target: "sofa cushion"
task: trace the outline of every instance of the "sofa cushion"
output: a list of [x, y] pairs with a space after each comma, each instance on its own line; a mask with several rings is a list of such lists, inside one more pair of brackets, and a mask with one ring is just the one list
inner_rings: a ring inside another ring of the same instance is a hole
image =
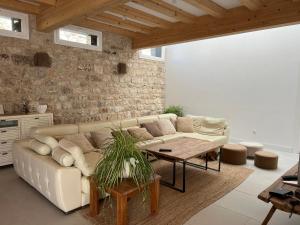
[[85, 153], [86, 153], [94, 151], [94, 147], [92, 145], [88, 140], [86, 136], [83, 134], [75, 134], [73, 135], [67, 135], [63, 138], [72, 142], [79, 147], [80, 147], [84, 154]]
[[168, 142], [168, 141], [180, 138], [185, 137], [184, 133], [178, 132], [174, 134], [166, 135], [159, 137], [158, 138], [164, 142]]
[[186, 116], [192, 119], [193, 121], [193, 131], [199, 133], [200, 129], [203, 125], [203, 120], [204, 122], [205, 117], [201, 116], [196, 116], [188, 115], [190, 116]]
[[160, 129], [157, 121], [153, 121], [155, 122], [143, 123], [141, 124], [141, 128], [142, 127], [146, 128], [149, 133], [154, 137], [164, 136], [163, 135], [163, 134]]
[[205, 135], [197, 133], [182, 133], [184, 137], [188, 137], [197, 139], [210, 141], [215, 142], [221, 145], [223, 145], [227, 143], [227, 139], [226, 136], [215, 136]]
[[158, 125], [163, 135], [174, 134], [176, 133], [176, 130], [174, 126], [170, 120], [168, 119], [162, 119], [158, 121]]
[[113, 137], [110, 129], [102, 129], [104, 130], [95, 131], [91, 132], [91, 137], [93, 141], [98, 149], [104, 148], [105, 146], [113, 141]]
[[194, 132], [193, 127], [193, 120], [191, 118], [187, 117], [178, 117], [176, 123], [176, 127], [178, 132], [183, 132], [190, 133]]
[[216, 118], [206, 117], [203, 121], [203, 126], [207, 128], [222, 129], [223, 129], [227, 126], [226, 125], [225, 119], [221, 118]]
[[90, 192], [90, 182], [88, 177], [84, 176], [82, 176], [81, 179], [81, 187], [82, 193], [89, 194]]
[[131, 136], [135, 138], [139, 141], [153, 140], [153, 136], [148, 132], [146, 128], [131, 128], [127, 130]]
[[51, 155], [52, 153], [52, 158], [58, 163], [62, 166], [67, 167], [69, 167], [73, 165], [74, 161], [74, 159], [71, 154], [66, 151], [60, 147], [58, 145], [57, 147], [53, 149]]
[[155, 138], [151, 140], [137, 142], [136, 145], [137, 147], [142, 149], [148, 146], [150, 146], [154, 144], [159, 144], [164, 142], [160, 139], [156, 138]]
[[138, 122], [137, 119], [126, 119], [128, 120], [124, 120], [120, 121], [121, 127], [121, 128], [125, 128], [130, 127], [138, 126]]
[[86, 176], [90, 176], [94, 171], [93, 170], [88, 164], [82, 151], [81, 148], [72, 142], [64, 138], [63, 139], [59, 141], [59, 146], [71, 154], [75, 161], [74, 162], [74, 166], [79, 169], [82, 173], [82, 174]]
[[50, 136], [41, 134], [34, 134], [33, 137], [35, 139], [38, 141], [47, 145], [51, 148], [51, 150], [55, 149], [58, 145], [58, 141], [54, 138]]
[[222, 128], [213, 128], [201, 127], [199, 131], [200, 134], [208, 135], [217, 136], [222, 136], [224, 133], [224, 129]]
[[137, 118], [138, 124], [146, 123], [156, 121], [158, 120], [158, 116], [144, 116], [146, 117], [141, 117]]
[[92, 172], [94, 172], [99, 161], [100, 162], [104, 157], [104, 155], [99, 152], [91, 152], [84, 154], [84, 156], [89, 168], [90, 168]]
[[34, 139], [29, 140], [28, 142], [24, 142], [25, 147], [29, 148], [30, 149], [31, 149], [37, 153], [41, 155], [49, 155], [51, 152], [51, 148], [49, 146]]

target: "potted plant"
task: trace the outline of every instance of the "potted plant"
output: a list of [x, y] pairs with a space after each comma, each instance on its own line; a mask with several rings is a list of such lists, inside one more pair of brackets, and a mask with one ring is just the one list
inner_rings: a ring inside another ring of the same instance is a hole
[[179, 117], [182, 117], [183, 115], [183, 107], [178, 105], [177, 106], [173, 105], [172, 105], [168, 107], [164, 110], [164, 113], [171, 113], [175, 114]]
[[[135, 146], [136, 140], [131, 136], [125, 132], [121, 130], [113, 130], [113, 140], [108, 144], [104, 148], [104, 156], [103, 160], [99, 162], [96, 168], [95, 173], [95, 178], [102, 196], [105, 196], [105, 191], [110, 189], [120, 184], [122, 180], [127, 178], [132, 179], [139, 189], [143, 185], [147, 184], [148, 184], [153, 177], [154, 172], [150, 163], [146, 158], [139, 148]], [[148, 190], [147, 185], [142, 190], [144, 200], [147, 194]]]

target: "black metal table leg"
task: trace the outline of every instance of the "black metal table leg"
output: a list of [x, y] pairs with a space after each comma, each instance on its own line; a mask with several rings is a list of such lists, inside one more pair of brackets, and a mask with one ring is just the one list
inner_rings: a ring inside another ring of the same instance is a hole
[[185, 192], [186, 180], [186, 161], [183, 161], [183, 174], [182, 179], [183, 177], [182, 183], [183, 181], [182, 186], [182, 191], [180, 192], [184, 193]]
[[207, 171], [208, 167], [208, 154], [206, 152], [205, 157], [205, 168]]
[[222, 148], [220, 148], [219, 155], [219, 160], [218, 171], [220, 172], [221, 171], [221, 167], [222, 153]]
[[176, 161], [174, 161], [173, 164], [173, 180], [172, 183], [174, 187], [176, 183]]

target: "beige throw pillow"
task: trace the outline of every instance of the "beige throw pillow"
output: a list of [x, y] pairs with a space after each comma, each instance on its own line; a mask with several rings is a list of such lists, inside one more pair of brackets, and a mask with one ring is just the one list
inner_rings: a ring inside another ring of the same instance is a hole
[[178, 133], [179, 132], [192, 133], [194, 132], [193, 127], [193, 120], [191, 118], [185, 117], [178, 117], [177, 120], [176, 124], [177, 128]]
[[176, 130], [174, 126], [170, 120], [168, 119], [162, 119], [158, 121], [158, 125], [163, 135], [175, 134], [176, 132]]
[[71, 135], [67, 135], [63, 138], [72, 142], [79, 147], [80, 147], [84, 154], [85, 153], [86, 153], [94, 151], [94, 147], [92, 145], [88, 140], [86, 136], [83, 134], [75, 134]]
[[160, 129], [157, 121], [153, 121], [155, 122], [143, 123], [141, 125], [142, 128], [146, 128], [149, 133], [154, 137], [164, 136], [163, 135], [163, 134]]
[[102, 130], [91, 132], [91, 137], [93, 140], [97, 148], [100, 149], [104, 148], [105, 146], [109, 144], [113, 141], [113, 137], [110, 129], [104, 129]]
[[129, 134], [133, 137], [137, 139], [138, 141], [142, 141], [151, 140], [153, 139], [153, 136], [148, 132], [146, 128], [130, 128], [132, 129], [128, 129]]

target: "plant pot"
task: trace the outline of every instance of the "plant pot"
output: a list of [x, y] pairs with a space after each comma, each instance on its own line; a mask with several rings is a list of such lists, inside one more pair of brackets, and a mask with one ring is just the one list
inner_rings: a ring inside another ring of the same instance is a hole
[[38, 105], [37, 108], [37, 112], [41, 114], [45, 113], [47, 109], [47, 105]]
[[130, 170], [130, 162], [126, 161], [124, 161], [124, 168], [122, 172], [122, 178], [130, 178], [131, 177]]

